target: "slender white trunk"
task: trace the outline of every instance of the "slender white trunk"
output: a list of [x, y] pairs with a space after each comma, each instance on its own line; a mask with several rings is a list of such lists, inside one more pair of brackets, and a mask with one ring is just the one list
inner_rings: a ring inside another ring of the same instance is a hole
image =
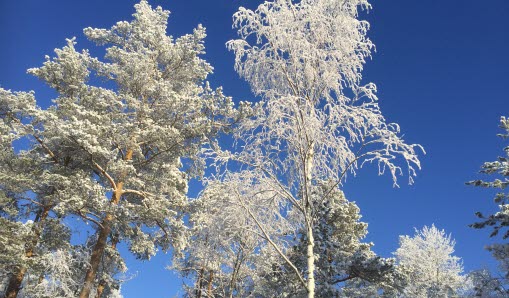
[[315, 294], [315, 281], [314, 274], [315, 268], [314, 245], [314, 239], [313, 235], [312, 226], [308, 224], [308, 229], [307, 234], [308, 238], [307, 253], [307, 257], [308, 277], [307, 275], [308, 298], [314, 298]]
[[314, 298], [315, 294], [315, 280], [314, 276], [315, 266], [314, 245], [313, 226], [313, 220], [311, 215], [312, 209], [311, 192], [312, 182], [312, 171], [314, 155], [314, 142], [311, 140], [308, 150], [306, 158], [305, 174], [306, 178], [306, 192], [305, 196], [307, 201], [305, 207], [305, 212], [307, 231], [307, 237], [308, 241], [307, 246], [307, 267], [308, 271], [307, 278], [307, 282], [308, 298]]

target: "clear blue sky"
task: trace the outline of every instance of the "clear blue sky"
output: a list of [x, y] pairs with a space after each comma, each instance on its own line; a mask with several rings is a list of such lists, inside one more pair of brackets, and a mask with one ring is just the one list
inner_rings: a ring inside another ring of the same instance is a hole
[[[403, 177], [399, 189], [393, 189], [389, 176], [377, 177], [375, 167], [367, 167], [356, 177], [349, 177], [345, 185], [346, 196], [360, 205], [364, 221], [369, 223], [369, 240], [375, 243], [374, 251], [388, 258], [398, 245], [398, 234], [413, 234], [413, 228], [434, 223], [452, 234], [457, 241], [456, 254], [463, 258], [466, 271], [493, 264], [491, 257], [482, 247], [490, 242], [487, 230], [475, 231], [466, 225], [475, 221], [474, 211], [491, 212], [497, 208], [492, 202], [493, 192], [464, 185], [464, 182], [480, 177], [477, 173], [481, 164], [502, 154], [502, 147], [508, 144], [497, 138], [499, 116], [509, 115], [509, 98], [506, 91], [509, 86], [509, 0], [447, 0], [436, 1], [396, 0], [384, 1], [373, 0], [373, 9], [367, 17], [373, 27], [369, 34], [377, 46], [377, 52], [366, 67], [365, 79], [378, 84], [382, 110], [388, 121], [400, 123], [407, 142], [423, 144], [428, 154], [422, 158], [423, 169], [418, 174], [415, 185], [407, 186]], [[0, 0], [0, 86], [7, 89], [28, 91], [34, 89], [40, 106], [47, 106], [55, 94], [35, 78], [25, 74], [26, 69], [41, 65], [46, 54], [52, 55], [53, 48], [65, 46], [65, 38], [77, 36], [78, 48], [91, 47], [82, 34], [84, 26], [108, 28], [117, 21], [130, 19], [135, 0], [96, 0], [80, 1], [58, 0]], [[236, 35], [231, 28], [231, 16], [238, 6], [253, 6], [261, 1], [233, 0], [151, 0], [151, 5], [160, 5], [172, 11], [168, 32], [175, 36], [190, 32], [199, 22], [208, 29], [206, 58], [216, 69], [210, 80], [214, 86], [222, 85], [227, 95], [233, 96], [235, 100], [254, 100], [247, 85], [233, 72], [233, 54], [228, 52], [223, 44]], [[132, 274], [138, 275], [123, 286], [124, 297], [174, 297], [181, 286], [177, 276], [164, 268], [169, 262], [169, 255], [159, 254], [149, 263], [138, 262], [131, 257], [126, 258]], [[92, 50], [92, 54], [100, 55], [100, 51]]]

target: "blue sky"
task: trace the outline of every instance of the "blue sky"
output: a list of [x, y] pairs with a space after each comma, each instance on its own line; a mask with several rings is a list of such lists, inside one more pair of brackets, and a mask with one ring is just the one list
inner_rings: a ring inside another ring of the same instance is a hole
[[[470, 0], [432, 0], [428, 1], [400, 0], [383, 1], [373, 0], [373, 10], [366, 16], [372, 26], [369, 36], [378, 47], [372, 62], [368, 62], [364, 74], [366, 82], [373, 81], [378, 85], [380, 102], [383, 113], [389, 121], [400, 123], [407, 142], [423, 144], [428, 154], [421, 159], [423, 168], [418, 174], [415, 185], [408, 186], [404, 176], [400, 181], [401, 188], [393, 188], [389, 176], [378, 177], [376, 167], [367, 167], [346, 181], [345, 192], [348, 198], [357, 202], [369, 227], [368, 241], [375, 242], [375, 251], [388, 258], [398, 245], [398, 235], [413, 234], [413, 228], [434, 223], [453, 235], [457, 242], [456, 254], [463, 258], [466, 271], [481, 267], [494, 265], [490, 255], [482, 248], [491, 241], [487, 230], [473, 230], [467, 226], [476, 220], [474, 213], [479, 210], [488, 213], [495, 210], [492, 191], [466, 186], [464, 182], [481, 177], [477, 173], [481, 164], [502, 154], [502, 149], [507, 143], [496, 137], [500, 115], [509, 115], [507, 88], [509, 84], [509, 0], [478, 1]], [[82, 34], [82, 28], [89, 27], [108, 28], [117, 21], [130, 20], [135, 0], [93, 0], [83, 1], [45, 0], [0, 0], [0, 86], [7, 89], [28, 91], [34, 89], [40, 106], [47, 106], [55, 94], [35, 78], [26, 74], [26, 69], [41, 65], [46, 54], [53, 55], [53, 48], [65, 46], [65, 38], [77, 36], [78, 48], [92, 48]], [[200, 22], [208, 31], [205, 57], [215, 68], [215, 74], [209, 78], [213, 86], [222, 85], [226, 94], [233, 96], [235, 100], [254, 100], [248, 86], [233, 70], [233, 54], [228, 52], [223, 44], [236, 35], [231, 28], [231, 16], [239, 6], [253, 7], [261, 1], [247, 0], [172, 0], [150, 0], [151, 5], [160, 5], [171, 11], [168, 33], [177, 36], [190, 32]], [[129, 267], [136, 277], [123, 286], [124, 297], [173, 297], [179, 291], [180, 283], [175, 274], [163, 268], [171, 263], [168, 255], [160, 254], [149, 263], [140, 262], [127, 257]], [[101, 55], [101, 51], [91, 50], [92, 54]]]

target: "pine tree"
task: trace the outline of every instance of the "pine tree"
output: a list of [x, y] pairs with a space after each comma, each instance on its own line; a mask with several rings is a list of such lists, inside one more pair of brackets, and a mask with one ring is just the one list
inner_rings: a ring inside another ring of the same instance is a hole
[[464, 297], [474, 297], [493, 298], [504, 297], [508, 293], [504, 286], [503, 279], [493, 275], [488, 269], [480, 269], [470, 272], [467, 276], [467, 280], [469, 288], [464, 295]]
[[[377, 256], [371, 249], [373, 243], [363, 243], [362, 239], [367, 235], [367, 224], [360, 221], [359, 209], [355, 202], [351, 202], [346, 199], [342, 191], [335, 189], [329, 192], [324, 200], [324, 193], [329, 191], [333, 181], [319, 183], [311, 192], [314, 200], [316, 223], [313, 229], [313, 234], [315, 238], [314, 254], [318, 256], [316, 262], [316, 297], [341, 297], [360, 296], [351, 293], [353, 291], [366, 293], [367, 288], [376, 293], [382, 292], [385, 288], [386, 292], [393, 292], [397, 291], [392, 284], [391, 278], [394, 274], [393, 259], [384, 259]], [[265, 272], [265, 276], [269, 278], [263, 285], [277, 291], [275, 295], [283, 297], [304, 297], [306, 292], [303, 288], [299, 287], [298, 280], [290, 269], [281, 262], [283, 268], [277, 268], [278, 278], [274, 280], [274, 271]], [[304, 231], [301, 231], [296, 244], [289, 252], [289, 257], [303, 275], [306, 268], [306, 253], [307, 241]]]
[[[224, 96], [220, 88], [213, 91], [205, 80], [213, 68], [199, 56], [204, 53], [205, 29], [200, 25], [190, 34], [174, 39], [166, 34], [169, 12], [159, 7], [153, 9], [143, 0], [135, 6], [136, 11], [131, 22], [119, 22], [110, 29], [85, 28], [84, 32], [88, 39], [100, 46], [106, 46], [106, 54], [103, 60], [91, 56], [87, 50], [77, 51], [75, 38], [69, 39], [65, 47], [55, 50], [56, 58], [47, 57], [43, 66], [28, 70], [59, 93], [51, 107], [45, 110], [36, 107], [31, 93], [12, 94], [4, 90], [0, 95], [2, 102], [3, 135], [15, 138], [22, 130], [24, 138], [30, 142], [30, 149], [17, 154], [12, 148], [12, 140], [2, 138], [2, 146], [9, 149], [8, 154], [16, 156], [16, 160], [33, 163], [40, 176], [13, 173], [25, 168], [4, 166], [1, 174], [10, 177], [2, 186], [2, 204], [7, 206], [19, 205], [25, 199], [42, 208], [44, 217], [47, 213], [53, 218], [76, 218], [94, 226], [96, 234], [88, 243], [93, 243], [86, 273], [81, 279], [80, 297], [87, 297], [108, 278], [99, 274], [105, 254], [121, 242], [127, 243], [131, 252], [141, 259], [149, 259], [158, 249], [179, 251], [185, 247], [188, 233], [184, 224], [184, 208], [187, 203], [187, 182], [189, 178], [200, 174], [203, 163], [197, 154], [206, 143], [213, 144], [215, 136], [229, 127], [237, 115], [230, 98]], [[29, 181], [16, 189], [8, 189], [13, 185], [20, 184], [27, 176]], [[18, 198], [28, 192], [34, 193], [35, 198]], [[14, 215], [9, 221], [21, 219], [31, 215]], [[26, 272], [19, 272], [17, 290]], [[20, 113], [28, 113], [25, 120], [15, 119]], [[16, 247], [31, 247], [26, 242]], [[23, 98], [19, 104], [13, 97]]]
[[[509, 236], [509, 229], [506, 228], [509, 226], [509, 205], [507, 205], [509, 198], [509, 194], [505, 191], [509, 183], [509, 151], [509, 146], [503, 148], [505, 156], [498, 157], [498, 160], [484, 163], [480, 172], [483, 174], [492, 175], [493, 180], [473, 180], [466, 184], [481, 187], [495, 189], [497, 192], [494, 198], [494, 202], [498, 205], [499, 210], [493, 214], [486, 216], [480, 212], [475, 213], [482, 221], [469, 225], [475, 229], [489, 228], [493, 229], [489, 237], [494, 237], [498, 235], [502, 232], [502, 239], [507, 239]], [[503, 285], [509, 282], [509, 243], [498, 243], [487, 246], [488, 249], [499, 263], [500, 269], [504, 275]], [[505, 131], [497, 136], [506, 139], [509, 137], [509, 119], [505, 117], [501, 117], [500, 122], [500, 128]]]
[[62, 223], [58, 215], [51, 211], [54, 205], [54, 198], [61, 180], [62, 168], [57, 166], [52, 173], [47, 172], [52, 167], [45, 158], [41, 158], [41, 151], [36, 147], [25, 150], [15, 150], [13, 144], [30, 140], [39, 144], [41, 140], [35, 132], [38, 128], [34, 117], [41, 111], [36, 107], [33, 93], [13, 92], [0, 88], [0, 109], [2, 137], [1, 141], [2, 151], [0, 155], [0, 179], [2, 183], [0, 187], [0, 240], [3, 249], [0, 253], [2, 257], [0, 274], [2, 281], [2, 292], [7, 298], [16, 297], [21, 289], [24, 277], [28, 271], [32, 271], [37, 280], [46, 274], [44, 262], [46, 256], [59, 249], [65, 249], [69, 246], [70, 232]]

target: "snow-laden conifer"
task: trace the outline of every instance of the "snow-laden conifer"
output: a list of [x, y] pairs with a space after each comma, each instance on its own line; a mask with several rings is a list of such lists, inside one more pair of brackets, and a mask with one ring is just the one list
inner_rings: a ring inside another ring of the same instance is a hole
[[[213, 68], [200, 57], [204, 52], [205, 29], [200, 25], [190, 34], [174, 39], [166, 33], [169, 12], [159, 7], [153, 8], [145, 1], [136, 4], [132, 22], [120, 21], [109, 29], [86, 28], [84, 32], [88, 39], [107, 50], [104, 59], [92, 57], [87, 50], [78, 51], [75, 37], [66, 41], [67, 45], [55, 51], [55, 58], [47, 57], [43, 66], [28, 70], [55, 90], [58, 95], [48, 109], [36, 108], [32, 94], [13, 94], [4, 90], [0, 93], [2, 114], [2, 146], [10, 149], [6, 154], [22, 156], [41, 170], [37, 179], [32, 174], [24, 187], [24, 176], [17, 177], [6, 165], [1, 172], [11, 180], [2, 181], [2, 189], [18, 184], [23, 185], [13, 193], [31, 192], [33, 203], [46, 210], [49, 217], [79, 219], [94, 228], [96, 234], [88, 242], [92, 245], [85, 275], [80, 277], [80, 297], [87, 297], [108, 278], [99, 273], [107, 250], [115, 249], [117, 243], [125, 242], [134, 255], [142, 259], [149, 259], [159, 249], [167, 250], [173, 247], [177, 253], [185, 246], [187, 234], [183, 219], [183, 208], [187, 203], [187, 182], [190, 177], [201, 173], [202, 163], [196, 154], [205, 143], [213, 143], [217, 133], [229, 127], [235, 115], [231, 99], [224, 96], [220, 88], [213, 90], [205, 80]], [[31, 145], [28, 151], [14, 154], [12, 142], [21, 134]], [[9, 195], [7, 190], [2, 193], [2, 202], [20, 202], [21, 198]], [[35, 235], [34, 245], [38, 245], [40, 235]], [[24, 120], [19, 118], [24, 113], [28, 113]], [[45, 194], [38, 190], [44, 186]], [[16, 171], [24, 169], [17, 165]]]
[[[22, 288], [22, 296], [31, 291], [33, 283], [24, 282], [25, 274], [30, 273], [38, 281], [47, 274], [45, 265], [46, 257], [56, 250], [65, 250], [69, 247], [70, 231], [62, 223], [61, 219], [51, 212], [53, 205], [53, 198], [56, 193], [56, 185], [61, 181], [62, 169], [58, 167], [53, 167], [35, 146], [27, 150], [14, 149], [14, 143], [21, 144], [25, 142], [32, 142], [40, 144], [41, 140], [36, 133], [38, 125], [34, 118], [41, 111], [36, 106], [33, 93], [13, 92], [0, 88], [1, 145], [0, 162], [0, 242], [2, 248], [0, 252], [1, 257], [0, 276], [1, 281], [0, 292], [7, 297], [16, 297]], [[49, 173], [49, 168], [53, 168], [53, 172]]]
[[[487, 246], [488, 249], [499, 263], [499, 267], [503, 274], [503, 278], [499, 282], [506, 285], [509, 281], [509, 243], [505, 240], [509, 238], [509, 229], [506, 228], [509, 226], [509, 195], [506, 189], [509, 184], [509, 146], [502, 148], [506, 156], [500, 156], [497, 160], [484, 163], [480, 172], [483, 174], [492, 175], [493, 179], [489, 180], [480, 179], [468, 182], [467, 184], [482, 187], [493, 189], [496, 191], [494, 201], [498, 206], [498, 211], [486, 216], [481, 212], [475, 213], [482, 221], [469, 225], [475, 229], [487, 228], [493, 229], [489, 237], [500, 235], [505, 241]], [[500, 120], [500, 127], [504, 132], [497, 135], [506, 140], [509, 136], [509, 118], [502, 116]], [[508, 288], [505, 292], [509, 293]]]
[[[333, 181], [319, 183], [313, 187], [312, 194], [314, 202], [316, 218], [313, 233], [315, 241], [314, 253], [317, 257], [315, 262], [316, 286], [316, 297], [344, 297], [368, 295], [369, 291], [377, 293], [393, 293], [397, 291], [391, 278], [395, 275], [393, 263], [394, 259], [382, 259], [371, 250], [372, 243], [361, 242], [367, 234], [367, 224], [360, 221], [359, 207], [353, 202], [348, 201], [341, 190], [335, 189], [329, 192], [331, 185]], [[306, 292], [299, 283], [293, 271], [283, 262], [272, 263], [272, 267], [260, 268], [263, 273], [263, 278], [259, 279], [259, 285], [255, 288], [264, 296], [293, 297], [306, 296]], [[287, 251], [290, 260], [298, 269], [303, 276], [307, 267], [306, 249], [308, 241], [305, 234], [304, 225], [300, 227], [292, 246]], [[301, 225], [300, 212], [291, 213], [288, 220], [295, 222], [296, 226]], [[323, 193], [328, 192], [327, 199], [322, 201]]]

